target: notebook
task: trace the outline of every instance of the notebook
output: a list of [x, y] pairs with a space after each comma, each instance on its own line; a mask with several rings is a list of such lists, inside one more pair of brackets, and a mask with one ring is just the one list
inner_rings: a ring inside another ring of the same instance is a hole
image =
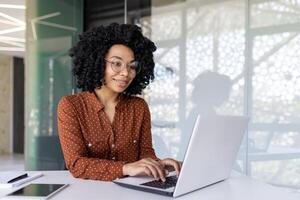
[[129, 188], [168, 196], [177, 197], [222, 181], [229, 177], [235, 160], [245, 131], [249, 120], [248, 117], [240, 116], [206, 116], [202, 117], [199, 115], [196, 120], [184, 159], [179, 177], [177, 178], [174, 171], [169, 174], [166, 182], [158, 181], [150, 177], [129, 177], [118, 179], [113, 182], [121, 186]]

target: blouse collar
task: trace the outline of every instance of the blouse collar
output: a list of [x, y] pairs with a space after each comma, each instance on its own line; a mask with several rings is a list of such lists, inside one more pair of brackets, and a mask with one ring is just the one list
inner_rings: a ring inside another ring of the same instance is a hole
[[[97, 96], [95, 92], [87, 92], [86, 95], [87, 93], [87, 98], [88, 100], [91, 104], [94, 110], [97, 112], [101, 111], [105, 107], [103, 103], [101, 101]], [[126, 99], [126, 97], [122, 95], [119, 97], [119, 101], [116, 106], [116, 110], [120, 109], [121, 108], [123, 104]]]

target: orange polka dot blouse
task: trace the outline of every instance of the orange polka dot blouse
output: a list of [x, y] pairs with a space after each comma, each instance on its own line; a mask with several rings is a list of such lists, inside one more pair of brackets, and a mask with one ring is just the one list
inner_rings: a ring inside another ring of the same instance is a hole
[[104, 106], [93, 92], [82, 92], [77, 94], [63, 97], [58, 104], [58, 126], [59, 136], [66, 164], [67, 167], [74, 177], [98, 180], [110, 181], [123, 176], [122, 169], [123, 165], [128, 162], [132, 162], [149, 157], [157, 160], [155, 153], [152, 147], [151, 128], [151, 122], [149, 109], [147, 104], [142, 98], [136, 97], [122, 98], [116, 106], [114, 119], [112, 125], [104, 111]]

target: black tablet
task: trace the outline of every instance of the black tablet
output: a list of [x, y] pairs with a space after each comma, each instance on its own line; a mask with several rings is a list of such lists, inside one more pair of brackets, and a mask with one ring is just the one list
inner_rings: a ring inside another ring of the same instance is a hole
[[25, 199], [29, 198], [32, 199], [47, 199], [51, 196], [53, 195], [67, 186], [67, 184], [30, 184], [26, 186], [7, 195], [6, 197], [9, 199], [10, 197], [14, 198], [18, 198], [19, 197]]

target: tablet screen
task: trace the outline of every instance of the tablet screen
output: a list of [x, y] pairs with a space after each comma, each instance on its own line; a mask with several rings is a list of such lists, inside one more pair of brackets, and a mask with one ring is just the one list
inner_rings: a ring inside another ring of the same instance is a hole
[[67, 185], [65, 184], [30, 184], [8, 195], [9, 196], [17, 196], [24, 197], [28, 196], [33, 197], [48, 197], [50, 194], [54, 193], [60, 189]]

